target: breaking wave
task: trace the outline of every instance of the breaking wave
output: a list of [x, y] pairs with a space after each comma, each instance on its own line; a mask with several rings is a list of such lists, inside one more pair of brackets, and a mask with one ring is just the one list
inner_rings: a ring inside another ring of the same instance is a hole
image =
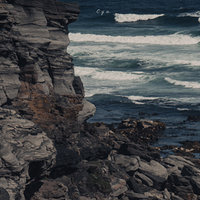
[[199, 24], [200, 22], [200, 11], [196, 11], [198, 12], [186, 13], [182, 13], [177, 16], [179, 17], [194, 17], [198, 18]]
[[196, 82], [182, 81], [174, 80], [170, 78], [166, 77], [165, 80], [170, 83], [176, 85], [184, 86], [186, 88], [200, 89], [200, 83]]
[[138, 80], [144, 77], [143, 76], [143, 75], [139, 73], [124, 72], [118, 71], [103, 71], [97, 68], [83, 67], [76, 67], [75, 70], [76, 75], [83, 76], [89, 76], [94, 79], [103, 80], [114, 80], [118, 81], [131, 80]]
[[69, 33], [69, 37], [71, 41], [80, 42], [104, 42], [119, 43], [146, 44], [166, 45], [188, 45], [195, 44], [199, 43], [200, 39], [200, 37], [191, 37], [190, 35], [176, 34], [167, 35], [147, 36], [119, 36], [103, 35], [89, 34], [73, 33]]
[[120, 22], [118, 23], [129, 22], [144, 21], [153, 19], [164, 16], [164, 14], [122, 14], [116, 13], [114, 14], [115, 18], [115, 21]]

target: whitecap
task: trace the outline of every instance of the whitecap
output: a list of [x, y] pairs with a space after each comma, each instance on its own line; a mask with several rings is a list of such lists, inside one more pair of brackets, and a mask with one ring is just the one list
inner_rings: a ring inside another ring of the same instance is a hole
[[176, 85], [184, 86], [186, 88], [200, 89], [200, 83], [196, 82], [182, 81], [174, 80], [170, 78], [166, 77], [165, 80], [170, 83]]
[[122, 23], [123, 22], [129, 22], [144, 21], [157, 18], [165, 15], [163, 14], [122, 14], [117, 13], [113, 14], [115, 15], [115, 21]]
[[182, 111], [187, 111], [191, 109], [186, 108], [177, 108], [177, 110]]
[[200, 16], [200, 11], [196, 11], [198, 12], [186, 13], [182, 13], [177, 16], [179, 17], [195, 17], [199, 18]]
[[80, 42], [101, 42], [108, 43], [106, 42], [114, 43], [143, 44], [147, 44], [166, 45], [188, 45], [195, 44], [199, 43], [200, 39], [200, 37], [191, 37], [190, 35], [176, 34], [167, 35], [147, 36], [119, 36], [103, 35], [89, 34], [73, 33], [69, 33], [69, 37], [71, 41]]
[[140, 96], [136, 96], [132, 95], [134, 96], [128, 96], [129, 99], [134, 101], [138, 100], [136, 101], [147, 100], [155, 100], [159, 98], [160, 97], [148, 97]]

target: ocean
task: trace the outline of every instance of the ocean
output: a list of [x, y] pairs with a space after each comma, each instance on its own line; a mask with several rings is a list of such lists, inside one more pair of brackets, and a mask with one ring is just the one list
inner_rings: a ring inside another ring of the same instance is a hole
[[86, 99], [94, 104], [97, 109], [96, 114], [88, 122], [118, 123], [123, 119], [131, 117], [137, 119], [142, 118], [161, 121], [165, 123], [167, 128], [162, 132], [162, 136], [155, 146], [174, 145], [180, 146], [180, 142], [185, 140], [200, 141], [200, 122], [195, 122], [187, 120], [189, 116], [195, 116], [200, 117], [200, 58], [199, 54], [200, 48], [200, 5], [199, 0], [128, 0], [124, 1], [118, 0], [104, 0], [100, 1], [94, 0], [77, 0], [80, 6], [81, 12], [78, 20], [69, 25], [69, 37], [71, 42], [66, 51], [72, 55], [75, 69], [75, 75], [80, 76], [84, 84]]

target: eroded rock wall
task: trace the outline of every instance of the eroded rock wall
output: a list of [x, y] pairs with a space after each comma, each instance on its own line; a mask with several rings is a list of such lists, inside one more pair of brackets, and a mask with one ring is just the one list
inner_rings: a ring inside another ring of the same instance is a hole
[[58, 137], [53, 133], [62, 134], [62, 129], [69, 130], [68, 135], [77, 131], [71, 127], [77, 128], [78, 124], [94, 114], [95, 110], [95, 106], [82, 100], [84, 97], [84, 90], [80, 78], [74, 76], [74, 67], [72, 62], [72, 58], [66, 51], [69, 44], [68, 31], [68, 24], [76, 20], [80, 11], [77, 3], [65, 3], [54, 0], [18, 0], [2, 1], [0, 2], [0, 85], [0, 105], [6, 105], [11, 104], [17, 109], [26, 117], [38, 124], [48, 132], [50, 137]]
[[59, 145], [63, 146], [66, 152], [69, 137], [74, 137], [80, 134], [80, 124], [95, 113], [95, 106], [84, 100], [84, 89], [80, 78], [75, 76], [72, 58], [66, 51], [70, 42], [68, 36], [68, 24], [78, 19], [80, 11], [78, 3], [65, 3], [54, 0], [0, 0], [0, 175], [0, 199], [25, 199], [24, 194], [25, 186], [49, 174], [51, 169], [58, 163], [57, 160], [62, 160], [62, 156], [66, 157], [66, 154], [60, 154]]

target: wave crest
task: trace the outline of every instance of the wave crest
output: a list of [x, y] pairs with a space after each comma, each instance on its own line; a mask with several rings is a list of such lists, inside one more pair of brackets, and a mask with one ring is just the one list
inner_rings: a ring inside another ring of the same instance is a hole
[[120, 22], [118, 23], [129, 22], [144, 21], [157, 18], [165, 15], [163, 14], [145, 14], [147, 15], [143, 14], [139, 15], [140, 14], [122, 14], [116, 13], [114, 14], [115, 16], [115, 21]]
[[177, 34], [167, 35], [147, 36], [117, 36], [103, 35], [89, 34], [73, 33], [69, 33], [69, 37], [71, 41], [80, 42], [107, 42], [120, 43], [139, 44], [148, 44], [167, 45], [186, 45], [195, 44], [199, 43], [200, 39], [200, 37], [192, 37], [188, 35]]
[[182, 81], [174, 80], [170, 78], [166, 77], [165, 80], [170, 83], [175, 85], [184, 86], [186, 88], [200, 89], [200, 83], [196, 82]]
[[193, 17], [198, 18], [198, 22], [200, 23], [200, 11], [196, 11], [198, 12], [186, 13], [182, 13], [177, 16], [179, 17]]

